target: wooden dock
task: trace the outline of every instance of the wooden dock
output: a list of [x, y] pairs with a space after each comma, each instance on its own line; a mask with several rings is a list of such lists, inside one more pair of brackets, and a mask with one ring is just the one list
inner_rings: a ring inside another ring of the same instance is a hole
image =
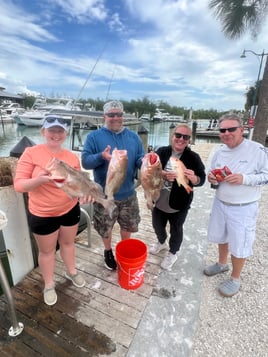
[[[7, 332], [11, 326], [10, 317], [5, 297], [0, 296], [0, 356], [24, 357], [47, 356], [60, 357], [101, 356], [124, 357], [127, 353], [149, 299], [154, 292], [154, 288], [161, 270], [160, 264], [166, 252], [162, 252], [157, 255], [148, 254], [144, 276], [145, 280], [143, 285], [135, 290], [126, 290], [120, 287], [117, 280], [117, 272], [110, 271], [105, 268], [103, 262], [103, 242], [92, 227], [92, 244], [90, 249], [87, 245], [87, 231], [82, 232], [76, 239], [76, 245], [77, 269], [85, 276], [86, 284], [84, 288], [77, 288], [68, 280], [64, 276], [64, 267], [58, 252], [56, 256], [55, 278], [58, 301], [54, 306], [47, 306], [43, 301], [43, 283], [38, 267], [34, 270], [12, 289], [15, 302], [18, 320], [24, 324], [24, 331], [18, 337], [10, 337]], [[132, 235], [132, 238], [140, 239], [149, 246], [156, 241], [151, 222], [151, 213], [146, 206], [142, 188], [138, 187], [137, 191], [140, 207], [141, 221], [138, 232]], [[192, 148], [206, 161], [213, 144], [197, 144]], [[118, 224], [114, 226], [113, 241], [114, 253], [116, 243], [120, 241]]]
[[[111, 272], [104, 267], [103, 260], [103, 242], [92, 227], [92, 248], [87, 248], [87, 235], [85, 231], [77, 237], [76, 242], [77, 269], [85, 276], [86, 286], [82, 288], [76, 288], [64, 276], [64, 267], [58, 252], [56, 260], [55, 278], [58, 301], [54, 306], [50, 307], [44, 304], [42, 291], [43, 287], [42, 279], [38, 267], [34, 270], [12, 289], [19, 321], [24, 324], [24, 331], [18, 337], [9, 337], [8, 332], [11, 324], [6, 301], [4, 295], [0, 299], [0, 356], [93, 356], [106, 355], [119, 357], [125, 356], [130, 345], [148, 300], [152, 293], [157, 278], [160, 272], [161, 255], [149, 255], [146, 263], [145, 282], [141, 287], [135, 290], [126, 290], [120, 287], [117, 280], [117, 272]], [[132, 238], [140, 239], [148, 245], [156, 241], [151, 224], [151, 215], [146, 206], [141, 186], [138, 191], [142, 220], [137, 234], [133, 234]], [[119, 240], [119, 228], [117, 224], [114, 229], [113, 242], [114, 252], [116, 244]]]

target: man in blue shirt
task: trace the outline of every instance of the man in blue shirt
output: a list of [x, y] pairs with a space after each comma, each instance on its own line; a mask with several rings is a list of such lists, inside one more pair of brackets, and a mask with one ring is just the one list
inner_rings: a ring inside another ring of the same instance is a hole
[[144, 151], [141, 140], [137, 134], [127, 128], [123, 127], [123, 106], [121, 102], [117, 101], [109, 101], [104, 106], [104, 126], [101, 128], [92, 132], [87, 136], [82, 153], [82, 166], [86, 169], [93, 169], [94, 180], [102, 186], [105, 191], [105, 186], [108, 167], [112, 152], [115, 148], [119, 150], [127, 150], [128, 162], [126, 176], [124, 181], [114, 197], [116, 206], [117, 206], [112, 218], [109, 215], [100, 204], [94, 202], [94, 227], [103, 240], [105, 250], [104, 253], [105, 266], [111, 270], [115, 270], [117, 266], [112, 250], [111, 244], [113, 227], [116, 221], [120, 224], [120, 232], [122, 240], [130, 238], [131, 232], [137, 232], [140, 219], [138, 202], [135, 191], [134, 182], [137, 170], [141, 167]]

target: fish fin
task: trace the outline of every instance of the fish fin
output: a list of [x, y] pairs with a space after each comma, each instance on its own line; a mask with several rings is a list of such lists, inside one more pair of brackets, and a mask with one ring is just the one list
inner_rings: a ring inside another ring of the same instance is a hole
[[115, 204], [113, 200], [105, 199], [104, 199], [100, 202], [108, 213], [110, 218], [113, 218], [113, 213], [117, 206]]
[[147, 208], [152, 211], [154, 206], [154, 203], [152, 202], [147, 201]]
[[188, 194], [194, 190], [189, 186], [185, 186], [187, 187], [184, 187]]

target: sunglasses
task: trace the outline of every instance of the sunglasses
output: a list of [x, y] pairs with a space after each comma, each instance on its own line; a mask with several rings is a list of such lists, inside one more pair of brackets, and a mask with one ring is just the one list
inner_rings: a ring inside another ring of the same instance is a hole
[[183, 138], [183, 140], [189, 140], [190, 139], [190, 135], [187, 135], [179, 133], [174, 133], [174, 136], [178, 139]]
[[105, 114], [106, 116], [110, 118], [114, 118], [115, 116], [120, 117], [124, 116], [123, 115], [123, 112], [115, 112], [113, 113], [109, 113]]
[[45, 118], [45, 121], [48, 123], [52, 123], [57, 122], [61, 124], [68, 124], [68, 121], [66, 119], [55, 117], [47, 117], [49, 118]]
[[219, 131], [221, 133], [225, 133], [226, 131], [231, 132], [235, 132], [237, 128], [240, 128], [238, 127], [231, 127], [229, 128], [220, 128]]

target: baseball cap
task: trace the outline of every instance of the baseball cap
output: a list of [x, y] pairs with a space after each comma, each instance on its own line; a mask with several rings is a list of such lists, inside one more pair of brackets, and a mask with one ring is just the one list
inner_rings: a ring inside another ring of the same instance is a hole
[[123, 110], [123, 104], [119, 101], [110, 101], [106, 103], [105, 103], [103, 107], [103, 110], [104, 114], [108, 113], [110, 110], [117, 109], [121, 112], [123, 112], [124, 108]]
[[60, 127], [67, 131], [68, 130], [68, 126], [67, 125], [68, 121], [60, 116], [58, 115], [47, 115], [45, 118], [42, 128], [48, 129], [54, 127]]

